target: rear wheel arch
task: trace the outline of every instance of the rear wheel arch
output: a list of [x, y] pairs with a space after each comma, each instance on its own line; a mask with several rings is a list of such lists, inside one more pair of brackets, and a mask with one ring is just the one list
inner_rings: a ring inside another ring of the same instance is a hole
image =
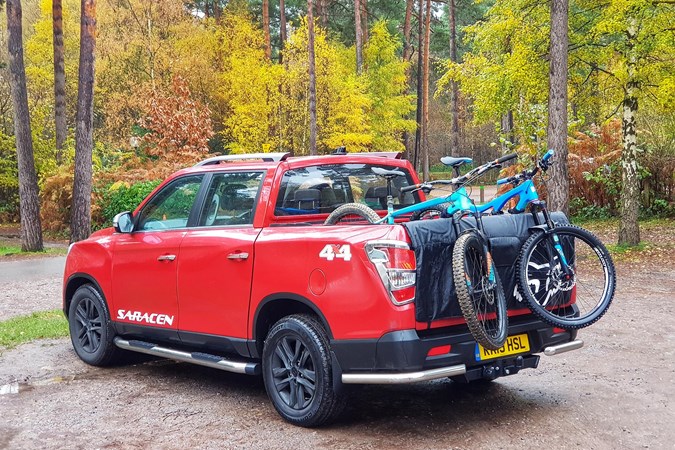
[[293, 293], [281, 293], [268, 296], [261, 301], [256, 310], [253, 321], [252, 336], [255, 347], [250, 349], [253, 357], [259, 357], [262, 353], [265, 338], [274, 324], [284, 317], [295, 314], [307, 314], [317, 317], [330, 340], [333, 336], [328, 322], [323, 314], [315, 304], [306, 298]]

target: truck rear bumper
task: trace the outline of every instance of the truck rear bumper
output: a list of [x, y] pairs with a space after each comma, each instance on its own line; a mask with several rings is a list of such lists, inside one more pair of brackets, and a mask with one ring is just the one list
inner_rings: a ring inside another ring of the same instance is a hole
[[549, 356], [580, 348], [584, 343], [576, 338], [576, 331], [567, 331], [555, 329], [540, 321], [529, 319], [512, 324], [509, 329], [509, 335], [527, 334], [530, 348], [527, 352], [484, 360], [478, 359], [476, 342], [466, 328], [455, 327], [451, 329], [422, 331], [412, 330], [400, 330], [385, 334], [380, 339], [366, 340], [335, 340], [331, 342], [336, 361], [339, 365], [342, 382], [348, 384], [389, 384], [410, 383], [448, 377], [459, 380], [491, 379], [516, 373], [523, 368], [536, 368], [540, 357], [534, 354], [543, 352]]
[[346, 384], [402, 384], [433, 380], [436, 379], [464, 375], [466, 372], [466, 366], [463, 364], [452, 366], [415, 372], [391, 373], [342, 373], [342, 382]]

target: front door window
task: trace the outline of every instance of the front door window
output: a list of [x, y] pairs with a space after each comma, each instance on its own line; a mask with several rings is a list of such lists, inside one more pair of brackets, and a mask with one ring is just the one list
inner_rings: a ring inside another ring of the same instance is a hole
[[136, 230], [141, 231], [155, 231], [160, 230], [186, 228], [193, 205], [200, 187], [203, 175], [193, 175], [180, 178], [175, 180], [165, 187], [146, 204], [141, 212], [137, 225]]

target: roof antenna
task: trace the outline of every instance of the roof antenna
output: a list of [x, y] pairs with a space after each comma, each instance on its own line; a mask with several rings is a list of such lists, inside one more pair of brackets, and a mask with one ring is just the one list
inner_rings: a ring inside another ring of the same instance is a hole
[[337, 148], [330, 154], [335, 155], [346, 155], [347, 153], [346, 146], [341, 146]]

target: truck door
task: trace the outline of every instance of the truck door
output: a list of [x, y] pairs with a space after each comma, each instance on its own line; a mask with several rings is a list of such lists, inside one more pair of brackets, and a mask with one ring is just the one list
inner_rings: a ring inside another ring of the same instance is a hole
[[176, 292], [176, 268], [179, 261], [179, 250], [180, 244], [187, 232], [188, 221], [204, 175], [191, 175], [179, 178], [169, 183], [152, 197], [135, 218], [135, 227], [132, 233], [114, 234], [115, 246], [112, 273], [112, 286], [115, 310], [110, 312], [113, 319], [132, 324], [165, 328], [177, 328], [178, 320], [178, 306]]
[[251, 289], [255, 240], [262, 229], [252, 227], [256, 203], [264, 175], [262, 171], [239, 171], [213, 174], [196, 226], [188, 231], [180, 246], [180, 260], [178, 264], [178, 298], [180, 317], [180, 334], [183, 341], [188, 342], [203, 339], [205, 335], [211, 335], [245, 339], [248, 325], [248, 309]]

